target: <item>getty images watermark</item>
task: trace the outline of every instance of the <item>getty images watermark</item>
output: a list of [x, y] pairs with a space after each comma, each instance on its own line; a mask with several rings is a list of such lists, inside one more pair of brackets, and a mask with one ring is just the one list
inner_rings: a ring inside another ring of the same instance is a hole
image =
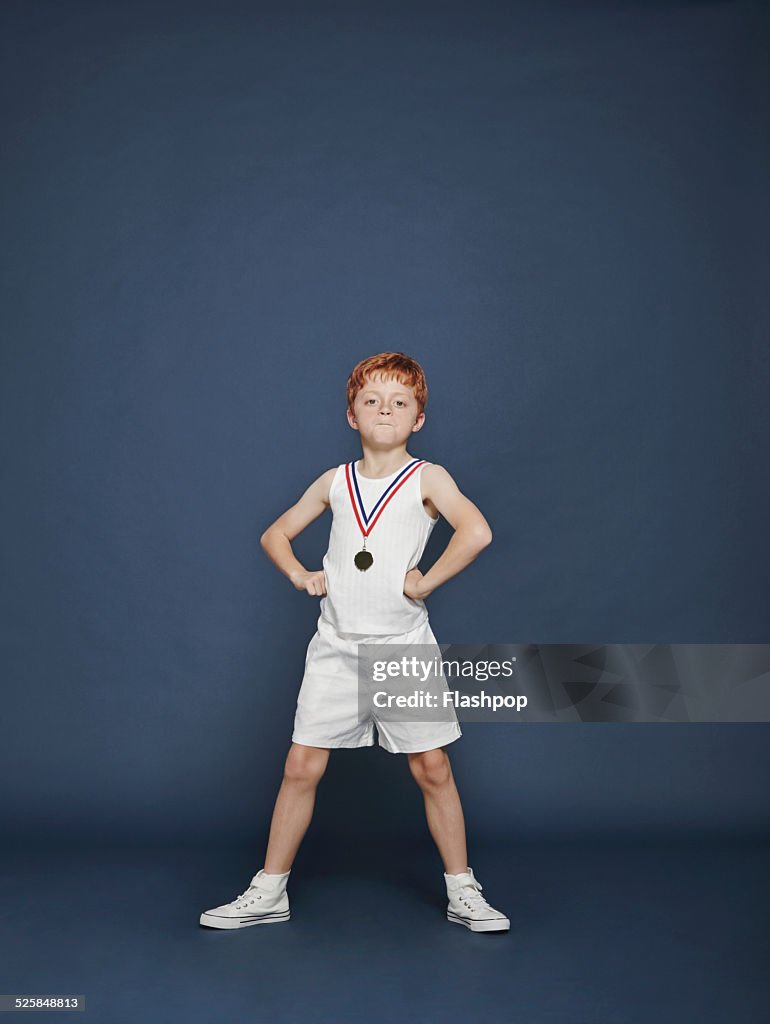
[[[379, 659], [371, 661], [371, 680], [374, 684], [388, 683], [385, 689], [367, 690], [376, 709], [390, 708], [409, 709], [424, 707], [428, 709], [447, 708], [488, 708], [494, 712], [502, 708], [521, 710], [527, 705], [527, 697], [521, 694], [497, 693], [467, 693], [440, 685], [441, 674], [453, 673], [464, 679], [470, 677], [479, 682], [500, 677], [512, 677], [516, 656], [500, 661], [482, 662], [447, 660], [435, 655], [431, 658], [425, 659], [413, 654], [385, 660]], [[419, 685], [409, 690], [407, 679]], [[391, 680], [399, 680], [398, 684], [391, 690]]]
[[519, 644], [435, 645], [364, 642], [358, 644], [358, 706], [360, 720], [441, 722], [453, 720], [499, 722], [770, 722], [770, 645], [678, 644]]

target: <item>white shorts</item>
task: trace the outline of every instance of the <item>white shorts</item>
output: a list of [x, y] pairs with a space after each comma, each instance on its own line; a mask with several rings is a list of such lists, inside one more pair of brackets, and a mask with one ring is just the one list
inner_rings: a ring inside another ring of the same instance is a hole
[[441, 653], [427, 618], [423, 624], [408, 632], [392, 636], [370, 636], [348, 633], [338, 634], [321, 616], [317, 629], [308, 646], [304, 674], [298, 697], [292, 741], [299, 744], [327, 748], [350, 748], [374, 745], [374, 728], [376, 723], [379, 745], [390, 753], [416, 753], [441, 747], [461, 737], [462, 733], [456, 715], [452, 712], [448, 721], [383, 721], [373, 712], [366, 720], [360, 721], [359, 707], [358, 649], [359, 642], [434, 645], [436, 657], [441, 658]]

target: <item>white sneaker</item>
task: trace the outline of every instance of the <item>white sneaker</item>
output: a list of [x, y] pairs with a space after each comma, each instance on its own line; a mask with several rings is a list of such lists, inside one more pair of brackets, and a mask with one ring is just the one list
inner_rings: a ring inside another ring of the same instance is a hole
[[510, 921], [505, 915], [490, 906], [480, 892], [482, 886], [469, 867], [467, 872], [454, 875], [444, 874], [449, 902], [446, 918], [451, 922], [461, 924], [475, 932], [506, 931], [510, 929]]
[[290, 872], [266, 875], [263, 868], [253, 876], [248, 889], [231, 902], [211, 909], [201, 914], [200, 924], [209, 927], [224, 929], [240, 928], [258, 924], [288, 921], [290, 917], [288, 896], [286, 892], [286, 884]]

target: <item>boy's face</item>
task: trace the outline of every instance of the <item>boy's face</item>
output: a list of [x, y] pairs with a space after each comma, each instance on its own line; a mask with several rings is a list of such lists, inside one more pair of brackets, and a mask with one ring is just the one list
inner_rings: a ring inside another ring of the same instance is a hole
[[347, 414], [349, 425], [360, 432], [363, 438], [370, 446], [387, 450], [403, 444], [411, 434], [421, 428], [425, 419], [424, 413], [418, 413], [418, 406], [412, 388], [394, 379], [384, 380], [379, 376], [368, 378], [355, 399], [352, 411], [348, 409]]

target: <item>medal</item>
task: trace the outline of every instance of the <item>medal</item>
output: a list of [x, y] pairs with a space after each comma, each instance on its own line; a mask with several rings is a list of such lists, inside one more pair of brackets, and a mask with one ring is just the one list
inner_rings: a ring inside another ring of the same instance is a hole
[[365, 549], [365, 536], [364, 539], [362, 550], [357, 553], [354, 558], [354, 563], [359, 570], [365, 571], [372, 566], [374, 560], [372, 554]]
[[374, 564], [374, 558], [371, 552], [366, 550], [366, 540], [388, 503], [395, 495], [400, 488], [425, 460], [415, 459], [404, 467], [385, 489], [375, 504], [370, 513], [366, 512], [358, 485], [355, 469], [355, 462], [347, 463], [346, 468], [346, 480], [350, 499], [356, 520], [363, 537], [363, 547], [354, 557], [354, 565], [361, 571], [366, 571]]

